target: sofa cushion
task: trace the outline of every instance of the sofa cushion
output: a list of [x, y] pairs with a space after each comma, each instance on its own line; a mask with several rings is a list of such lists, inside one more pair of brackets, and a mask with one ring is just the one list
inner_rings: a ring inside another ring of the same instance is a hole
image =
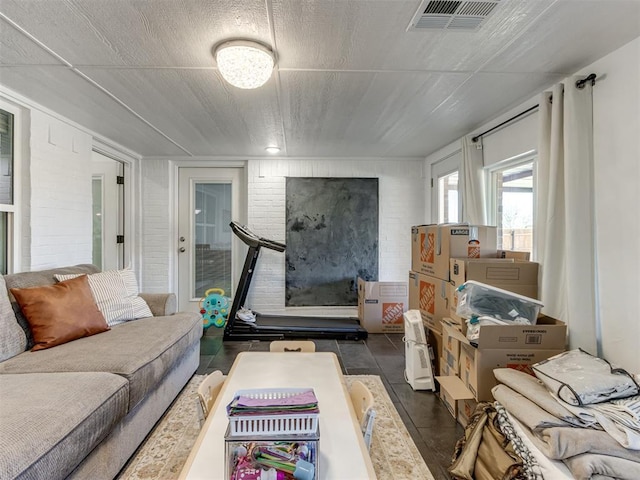
[[4, 277], [0, 275], [0, 362], [5, 360], [25, 351], [27, 343], [26, 334], [17, 322], [8, 294]]
[[0, 465], [0, 478], [7, 479], [18, 477], [24, 479], [63, 479], [82, 461], [86, 454], [102, 441], [119, 421], [127, 414], [128, 394], [128, 385], [125, 379], [116, 375], [104, 373], [58, 373], [34, 374], [0, 375]]
[[[88, 277], [90, 287], [99, 309], [103, 314], [110, 327], [129, 320], [140, 318], [151, 317], [152, 313], [144, 299], [140, 298], [137, 280], [134, 273], [130, 268], [122, 270], [113, 270], [91, 274]], [[62, 281], [77, 277], [77, 274], [55, 274], [55, 278]]]
[[0, 363], [0, 373], [61, 372], [111, 372], [122, 376], [129, 380], [129, 409], [133, 409], [147, 393], [156, 386], [172, 367], [175, 361], [202, 337], [202, 323], [200, 315], [193, 313], [179, 313], [173, 316], [144, 318], [117, 325], [110, 330], [99, 335], [84, 338], [49, 349], [33, 352], [25, 352]]
[[[7, 289], [16, 288], [25, 288], [46, 285], [52, 285], [56, 283], [54, 276], [55, 273], [68, 274], [88, 274], [100, 271], [96, 266], [88, 264], [79, 265], [39, 271], [9, 274], [4, 277], [6, 283]], [[27, 348], [33, 347], [34, 343], [28, 323], [25, 317], [22, 313], [19, 305], [13, 295], [9, 293], [9, 297], [17, 320], [25, 333], [27, 338]]]
[[13, 287], [11, 290], [28, 322], [34, 341], [33, 351], [41, 350], [106, 331], [109, 329], [104, 317], [98, 308], [91, 291], [87, 275], [83, 275], [54, 285], [49, 285], [19, 289]]

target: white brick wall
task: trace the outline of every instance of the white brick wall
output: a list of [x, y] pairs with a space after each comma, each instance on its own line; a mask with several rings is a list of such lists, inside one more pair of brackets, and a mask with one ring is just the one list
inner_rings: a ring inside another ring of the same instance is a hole
[[172, 251], [170, 242], [172, 237], [172, 226], [169, 220], [172, 216], [173, 200], [170, 196], [170, 187], [169, 162], [164, 160], [145, 160], [140, 162], [142, 195], [141, 204], [140, 226], [141, 234], [140, 248], [141, 252], [141, 289], [150, 293], [159, 293], [172, 291], [170, 278], [171, 274]]
[[[406, 281], [410, 267], [410, 229], [412, 225], [423, 223], [425, 219], [424, 198], [424, 181], [422, 177], [423, 162], [397, 159], [365, 161], [361, 160], [260, 160], [250, 161], [248, 165], [248, 226], [258, 235], [278, 241], [285, 241], [285, 178], [289, 176], [310, 177], [379, 177], [379, 279], [383, 281]], [[284, 308], [285, 296], [285, 255], [264, 249], [258, 262], [247, 302], [251, 307], [259, 311], [276, 311]], [[314, 314], [313, 309], [309, 309], [309, 314]]]
[[30, 195], [28, 205], [23, 205], [23, 212], [31, 227], [30, 252], [23, 252], [23, 259], [29, 259], [29, 264], [24, 269], [36, 270], [80, 263], [92, 263], [92, 206], [91, 183], [91, 136], [51, 116], [37, 110], [31, 110], [30, 160], [28, 180]]
[[[248, 226], [260, 236], [281, 241], [285, 241], [285, 177], [290, 176], [317, 177], [379, 177], [380, 232], [379, 237], [379, 279], [391, 281], [406, 281], [410, 267], [410, 229], [412, 225], [423, 223], [425, 219], [424, 196], [423, 162], [391, 159], [387, 161], [339, 160], [251, 160], [247, 162], [248, 202]], [[172, 290], [172, 254], [171, 241], [174, 227], [170, 220], [173, 206], [169, 161], [148, 159], [141, 162], [142, 207], [141, 214], [141, 282], [145, 292], [163, 292]], [[284, 309], [285, 281], [285, 255], [263, 248], [246, 304], [259, 311], [275, 311]]]

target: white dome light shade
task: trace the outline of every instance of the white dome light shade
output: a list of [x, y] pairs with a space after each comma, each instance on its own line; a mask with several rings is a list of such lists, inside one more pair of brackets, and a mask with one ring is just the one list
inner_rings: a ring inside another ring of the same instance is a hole
[[232, 85], [242, 89], [252, 89], [260, 87], [267, 82], [271, 75], [275, 63], [273, 52], [266, 47], [258, 43], [254, 42], [239, 40], [222, 43], [215, 51], [215, 56], [218, 68], [220, 73], [225, 80]]

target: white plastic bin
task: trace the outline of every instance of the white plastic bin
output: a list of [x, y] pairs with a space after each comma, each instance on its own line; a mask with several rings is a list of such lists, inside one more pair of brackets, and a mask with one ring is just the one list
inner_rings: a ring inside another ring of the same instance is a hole
[[[228, 416], [230, 427], [230, 435], [251, 435], [255, 436], [293, 434], [314, 434], [318, 428], [318, 413], [301, 413], [294, 414], [237, 415]], [[235, 393], [234, 398], [242, 396], [261, 399], [280, 399], [290, 397], [308, 390], [314, 390], [309, 388], [275, 388], [271, 389], [263, 389], [241, 390]]]
[[522, 318], [531, 324], [535, 324], [539, 313], [543, 305], [539, 300], [527, 297], [483, 283], [470, 280], [458, 287], [458, 302], [456, 314], [464, 318], [487, 316], [501, 320], [517, 323], [523, 323]]

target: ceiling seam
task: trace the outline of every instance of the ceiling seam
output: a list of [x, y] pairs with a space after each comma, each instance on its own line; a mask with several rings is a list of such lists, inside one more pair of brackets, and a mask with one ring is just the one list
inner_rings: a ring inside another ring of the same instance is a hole
[[269, 27], [269, 33], [272, 45], [272, 47], [276, 57], [276, 62], [274, 70], [274, 78], [276, 89], [276, 98], [279, 110], [280, 124], [282, 139], [282, 146], [280, 146], [285, 155], [288, 155], [287, 139], [283, 113], [284, 109], [281, 81], [279, 73], [280, 73], [279, 62], [273, 15], [272, 0], [265, 0], [265, 6], [267, 15], [267, 19]]
[[70, 62], [50, 48], [41, 41], [24, 29], [11, 19], [7, 17], [4, 13], [0, 12], [0, 17], [13, 27], [66, 66], [73, 72], [100, 90], [134, 116], [148, 126], [157, 133], [184, 152], [188, 155], [193, 156], [193, 154], [187, 149], [172, 139], [167, 135], [144, 118], [115, 95], [85, 74], [79, 70]]
[[[278, 68], [277, 65], [274, 69], [282, 72], [337, 73], [349, 73], [398, 74], [408, 73], [430, 75], [466, 75], [478, 73], [506, 75], [512, 75], [533, 74], [532, 72], [524, 71], [512, 71], [508, 72], [494, 71], [487, 71], [479, 72], [477, 68], [473, 71], [467, 70], [428, 70], [400, 69], [345, 69], [323, 68], [307, 68], [285, 67]], [[64, 68], [114, 70], [205, 70], [218, 71], [217, 67], [191, 66], [131, 66], [78, 64], [72, 67], [66, 65], [42, 63], [42, 64], [7, 64], [0, 64], [0, 69], [5, 68], [57, 67]], [[572, 72], [538, 71], [534, 74], [541, 75], [570, 75]]]

